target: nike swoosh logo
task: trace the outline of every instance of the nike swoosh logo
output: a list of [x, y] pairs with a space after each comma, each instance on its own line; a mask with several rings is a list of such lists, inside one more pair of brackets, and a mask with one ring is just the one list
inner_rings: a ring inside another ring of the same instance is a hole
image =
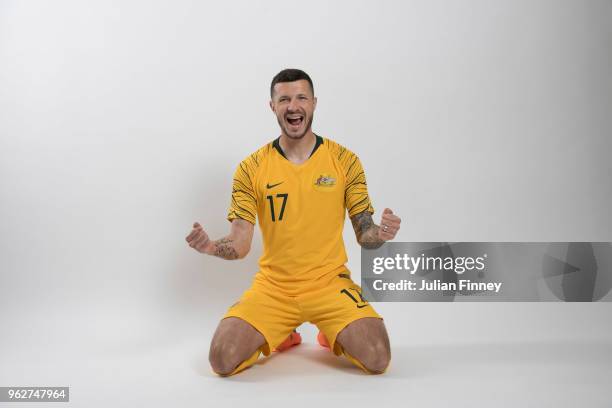
[[280, 183], [272, 184], [266, 184], [266, 188], [269, 189], [273, 188], [283, 183], [284, 182], [278, 182]]
[[366, 305], [357, 305], [356, 304], [357, 308], [362, 308], [368, 306], [368, 304], [364, 304]]

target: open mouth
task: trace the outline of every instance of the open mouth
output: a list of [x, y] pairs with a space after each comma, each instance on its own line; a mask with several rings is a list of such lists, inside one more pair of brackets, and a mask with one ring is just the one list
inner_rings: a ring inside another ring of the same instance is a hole
[[287, 122], [293, 127], [297, 128], [297, 127], [301, 126], [304, 120], [304, 116], [302, 115], [287, 115], [286, 118]]

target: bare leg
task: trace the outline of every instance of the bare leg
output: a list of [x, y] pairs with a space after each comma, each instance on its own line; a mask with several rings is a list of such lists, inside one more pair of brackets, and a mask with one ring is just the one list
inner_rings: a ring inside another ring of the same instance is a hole
[[221, 320], [216, 330], [211, 343], [209, 355], [209, 360], [213, 370], [220, 375], [226, 375], [230, 374], [244, 361], [253, 355], [257, 349], [265, 343], [265, 339], [261, 333], [257, 331], [254, 327], [242, 319], [235, 317], [229, 317]]
[[389, 364], [391, 356], [390, 345], [388, 335], [386, 329], [382, 320], [378, 318], [368, 317], [356, 320], [345, 327], [337, 336], [337, 340], [345, 351], [360, 362], [366, 369], [372, 373], [379, 374], [384, 372]]

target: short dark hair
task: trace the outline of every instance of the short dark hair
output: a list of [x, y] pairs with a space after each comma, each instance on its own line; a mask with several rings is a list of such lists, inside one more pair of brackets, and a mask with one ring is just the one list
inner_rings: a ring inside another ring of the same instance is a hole
[[314, 88], [313, 83], [309, 75], [305, 72], [299, 69], [284, 69], [274, 76], [271, 83], [270, 90], [270, 94], [272, 98], [274, 91], [274, 86], [278, 83], [288, 82], [292, 82], [300, 80], [306, 80], [310, 85], [311, 90], [314, 96]]

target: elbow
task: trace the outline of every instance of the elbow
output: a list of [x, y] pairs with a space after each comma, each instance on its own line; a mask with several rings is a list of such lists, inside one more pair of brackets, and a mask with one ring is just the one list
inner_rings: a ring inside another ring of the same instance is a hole
[[239, 245], [236, 249], [237, 255], [238, 255], [237, 259], [243, 259], [249, 254], [250, 250], [250, 245]]

